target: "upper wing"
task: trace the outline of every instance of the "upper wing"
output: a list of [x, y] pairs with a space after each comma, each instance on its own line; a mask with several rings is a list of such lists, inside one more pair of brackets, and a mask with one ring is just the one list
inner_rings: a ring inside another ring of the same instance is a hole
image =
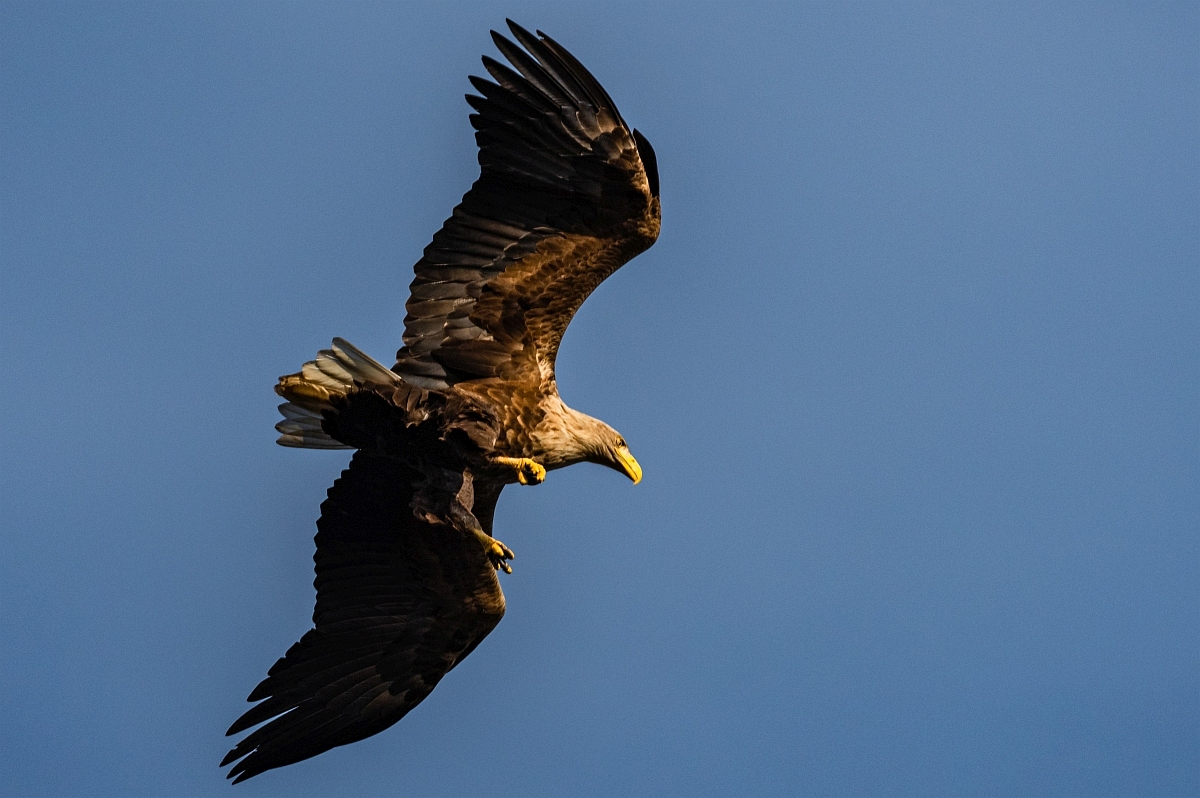
[[647, 139], [627, 126], [602, 86], [571, 54], [539, 30], [536, 37], [509, 20], [511, 31], [525, 50], [493, 31], [495, 44], [517, 71], [485, 56], [482, 63], [496, 82], [470, 77], [482, 97], [469, 94], [482, 174], [435, 236], [415, 268], [403, 342], [394, 370], [416, 385], [437, 390], [459, 381], [491, 376], [512, 376], [553, 365], [561, 337], [578, 307], [603, 279], [654, 242], [658, 235], [660, 212], [656, 159]]
[[[409, 505], [413, 485], [422, 476], [395, 461], [358, 452], [328, 493], [318, 525], [315, 554], [317, 599], [313, 618], [315, 626], [276, 663], [247, 700], [262, 701], [237, 720], [226, 734], [234, 734], [271, 720], [239, 742], [224, 759], [222, 766], [241, 759], [228, 774], [236, 782], [378, 733], [400, 719], [430, 693], [442, 677], [477, 646], [502, 618], [505, 602], [494, 570], [478, 541], [448, 526], [433, 526], [417, 520]], [[476, 497], [476, 515], [488, 531], [499, 489]]]

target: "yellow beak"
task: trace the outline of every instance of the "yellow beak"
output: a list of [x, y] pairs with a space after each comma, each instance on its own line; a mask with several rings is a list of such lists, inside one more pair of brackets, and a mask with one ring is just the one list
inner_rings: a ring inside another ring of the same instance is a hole
[[631, 479], [634, 484], [638, 484], [642, 478], [643, 472], [638, 462], [632, 455], [627, 447], [621, 447], [616, 450], [616, 454], [619, 460], [624, 473]]

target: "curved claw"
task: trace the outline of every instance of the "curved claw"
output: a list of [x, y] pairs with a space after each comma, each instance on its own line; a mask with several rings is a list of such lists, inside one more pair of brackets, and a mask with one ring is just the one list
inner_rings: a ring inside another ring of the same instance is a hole
[[489, 542], [485, 543], [486, 553], [493, 566], [498, 570], [502, 570], [506, 573], [511, 574], [513, 570], [507, 561], [515, 558], [515, 554], [503, 543], [493, 538], [489, 538]]
[[542, 483], [545, 479], [546, 475], [546, 469], [540, 464], [530, 459], [523, 458], [517, 470], [518, 481], [523, 485], [534, 485]]

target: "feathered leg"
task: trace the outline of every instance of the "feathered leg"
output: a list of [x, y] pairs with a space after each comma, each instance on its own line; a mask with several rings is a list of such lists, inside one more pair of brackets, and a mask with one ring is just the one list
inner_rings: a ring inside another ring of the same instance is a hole
[[474, 480], [470, 471], [458, 472], [430, 466], [425, 473], [427, 478], [416, 485], [412, 501], [414, 515], [433, 524], [445, 524], [475, 536], [480, 542], [493, 567], [511, 574], [513, 570], [507, 561], [515, 558], [515, 554], [504, 544], [494, 538], [485, 531], [472, 511], [474, 503]]

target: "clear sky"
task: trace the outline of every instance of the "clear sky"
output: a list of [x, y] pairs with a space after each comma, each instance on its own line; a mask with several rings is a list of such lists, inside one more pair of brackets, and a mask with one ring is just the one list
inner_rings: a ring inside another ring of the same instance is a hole
[[[0, 306], [4, 378], [0, 553], [0, 793], [50, 795], [1197, 795], [1200, 785], [1200, 9], [1198, 4], [577, 4], [15, 3], [0, 4]], [[570, 327], [558, 365], [563, 398], [620, 429], [647, 473], [639, 487], [598, 466], [578, 466], [501, 498], [496, 533], [517, 552], [504, 622], [412, 715], [382, 735], [229, 788], [217, 766], [246, 695], [311, 621], [313, 521], [347, 454], [276, 447], [274, 383], [340, 334], [389, 364], [399, 343], [411, 264], [478, 172], [464, 95], [505, 16], [552, 34], [589, 67], [658, 152], [664, 214], [660, 242], [601, 286]]]

